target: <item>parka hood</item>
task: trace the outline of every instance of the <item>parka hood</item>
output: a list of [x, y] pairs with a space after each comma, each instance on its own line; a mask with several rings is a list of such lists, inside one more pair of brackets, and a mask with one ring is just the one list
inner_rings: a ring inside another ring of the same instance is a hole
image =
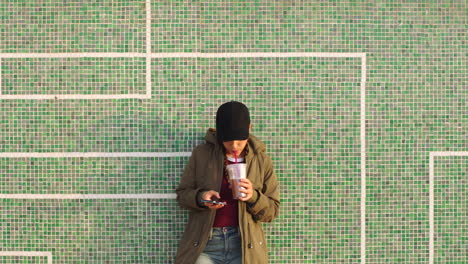
[[[266, 145], [256, 137], [254, 135], [250, 134], [249, 135], [248, 141], [249, 149], [254, 151], [255, 153], [266, 152]], [[218, 142], [216, 134], [216, 129], [212, 128], [209, 128], [206, 133], [205, 137], [205, 141], [208, 143], [212, 144], [222, 149], [222, 147]]]

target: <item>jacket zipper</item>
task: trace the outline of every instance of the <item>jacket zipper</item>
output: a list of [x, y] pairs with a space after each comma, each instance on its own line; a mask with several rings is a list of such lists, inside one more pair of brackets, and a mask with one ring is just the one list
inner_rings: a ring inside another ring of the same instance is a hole
[[[247, 248], [252, 249], [253, 247], [253, 245], [251, 239], [251, 235], [252, 235], [250, 227], [250, 223], [251, 222], [247, 221], [247, 232], [245, 233], [249, 234], [247, 236], [248, 239], [247, 244]], [[249, 149], [249, 153], [247, 154], [245, 158], [246, 162], [247, 176], [250, 169], [251, 159], [252, 156], [251, 149]], [[243, 207], [245, 213], [246, 211], [246, 203], [243, 203], [244, 209]], [[245, 214], [247, 214], [246, 212]]]

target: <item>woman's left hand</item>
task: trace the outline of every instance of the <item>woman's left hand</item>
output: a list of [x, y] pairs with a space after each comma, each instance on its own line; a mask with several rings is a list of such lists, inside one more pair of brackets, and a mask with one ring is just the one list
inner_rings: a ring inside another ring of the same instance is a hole
[[244, 202], [249, 200], [253, 195], [253, 187], [252, 182], [248, 179], [240, 179], [239, 186], [244, 188], [245, 189], [240, 188], [240, 192], [246, 194], [246, 196], [244, 197], [239, 198], [239, 200], [244, 201]]

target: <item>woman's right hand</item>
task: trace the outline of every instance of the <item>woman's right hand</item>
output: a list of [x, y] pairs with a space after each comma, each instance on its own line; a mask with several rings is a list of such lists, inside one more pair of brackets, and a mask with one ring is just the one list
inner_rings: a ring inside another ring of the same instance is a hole
[[[211, 190], [202, 193], [201, 198], [204, 200], [220, 200], [221, 198], [218, 192], [214, 191], [215, 190]], [[225, 206], [222, 204], [204, 203], [203, 204], [203, 205], [211, 209], [217, 210]]]

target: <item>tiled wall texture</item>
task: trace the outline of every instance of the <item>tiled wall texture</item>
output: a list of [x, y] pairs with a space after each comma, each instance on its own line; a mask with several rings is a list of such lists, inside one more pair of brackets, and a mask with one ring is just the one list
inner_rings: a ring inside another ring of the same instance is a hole
[[177, 206], [174, 191], [193, 147], [202, 142], [206, 129], [214, 126], [215, 111], [220, 104], [229, 100], [244, 101], [251, 110], [254, 134], [266, 143], [281, 185], [281, 215], [272, 223], [265, 224], [272, 263], [468, 263], [468, 257], [468, 95], [467, 76], [468, 4], [463, 0], [444, 1], [203, 1], [107, 0], [101, 1], [3, 0], [0, 7], [0, 263], [172, 263], [188, 214]]

